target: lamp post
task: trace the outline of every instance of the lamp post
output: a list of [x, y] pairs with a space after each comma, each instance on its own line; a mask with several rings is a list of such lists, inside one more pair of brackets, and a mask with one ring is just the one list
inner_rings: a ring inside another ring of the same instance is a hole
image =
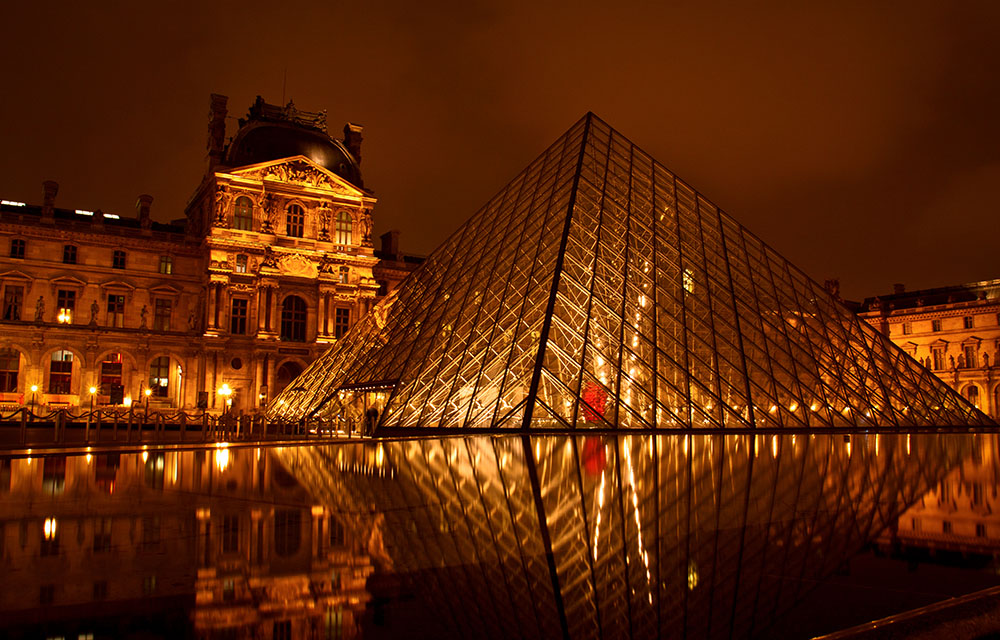
[[93, 416], [94, 410], [94, 400], [97, 389], [96, 387], [92, 386], [89, 388], [90, 398], [90, 412], [88, 416], [86, 431], [85, 436], [85, 441], [89, 441], [89, 432]]
[[152, 393], [152, 389], [148, 387], [143, 390], [145, 398], [145, 421], [149, 422], [148, 421], [149, 405], [149, 400]]
[[223, 383], [223, 384], [218, 390], [219, 395], [223, 396], [225, 404], [224, 405], [223, 415], [227, 414], [232, 403], [231, 396], [233, 392], [232, 388], [227, 383]]
[[31, 406], [32, 418], [34, 418], [34, 412], [36, 409], [36, 394], [38, 390], [38, 386], [33, 384], [30, 388], [32, 393], [32, 399]]
[[[230, 407], [231, 407], [231, 396], [233, 392], [232, 388], [226, 383], [224, 383], [217, 391], [224, 399], [224, 404], [222, 416], [225, 420], [228, 416]], [[228, 422], [224, 422], [227, 426]]]

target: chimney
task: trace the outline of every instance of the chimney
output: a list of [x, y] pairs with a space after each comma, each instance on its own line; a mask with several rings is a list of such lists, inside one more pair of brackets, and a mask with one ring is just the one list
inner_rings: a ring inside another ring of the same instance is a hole
[[895, 283], [893, 286], [893, 292], [897, 295], [905, 293], [905, 285], [902, 283]]
[[226, 124], [225, 120], [227, 113], [227, 96], [212, 93], [210, 97], [210, 107], [207, 145], [209, 161], [209, 169], [213, 168], [222, 161], [225, 143]]
[[137, 218], [139, 219], [142, 230], [151, 228], [150, 209], [153, 199], [152, 195], [144, 194], [139, 196], [136, 204]]
[[362, 162], [361, 147], [363, 139], [362, 135], [363, 127], [352, 123], [347, 123], [344, 128], [344, 143], [347, 148], [359, 166]]
[[47, 222], [54, 222], [54, 203], [58, 192], [59, 186], [56, 181], [48, 180], [43, 182], [43, 196], [42, 219]]
[[399, 230], [390, 230], [380, 236], [381, 242], [381, 253], [396, 260], [398, 256], [398, 244]]

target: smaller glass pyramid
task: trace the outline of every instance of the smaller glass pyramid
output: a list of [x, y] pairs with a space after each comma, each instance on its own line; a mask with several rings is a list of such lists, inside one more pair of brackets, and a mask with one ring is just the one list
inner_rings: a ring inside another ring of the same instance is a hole
[[587, 114], [450, 237], [391, 297], [380, 304], [268, 406], [268, 417], [285, 420], [322, 419], [350, 431], [412, 427], [509, 430], [725, 428], [914, 427], [990, 425], [994, 423], [746, 229], [594, 115]]

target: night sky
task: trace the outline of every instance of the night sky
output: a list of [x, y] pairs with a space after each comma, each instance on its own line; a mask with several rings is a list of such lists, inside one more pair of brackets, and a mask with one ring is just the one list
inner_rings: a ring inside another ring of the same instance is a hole
[[204, 172], [209, 93], [229, 95], [229, 136], [257, 94], [276, 104], [290, 99], [303, 110], [327, 110], [331, 133], [339, 137], [346, 120], [365, 125], [362, 173], [377, 197], [376, 234], [397, 227], [404, 252], [427, 254], [589, 109], [593, 111], [819, 281], [838, 276], [844, 296], [856, 298], [888, 292], [896, 281], [915, 289], [1000, 277], [997, 193], [1000, 182], [1000, 1], [982, 2], [837, 2], [712, 4], [707, 2], [611, 3], [240, 2], [162, 2], [158, 11], [132, 1], [111, 12], [94, 9], [114, 3], [4, 2], [0, 105], [0, 198], [39, 203], [45, 178], [61, 183], [57, 206], [133, 215], [137, 194], [151, 193], [156, 220], [177, 219]]

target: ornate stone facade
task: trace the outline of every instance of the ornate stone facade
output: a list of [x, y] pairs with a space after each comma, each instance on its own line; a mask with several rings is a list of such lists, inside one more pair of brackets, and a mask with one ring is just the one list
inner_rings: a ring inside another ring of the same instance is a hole
[[1000, 306], [1000, 280], [990, 280], [970, 284], [907, 292], [902, 285], [897, 285], [894, 293], [865, 299], [858, 314], [984, 412], [995, 418], [1000, 418]]
[[228, 397], [234, 409], [253, 410], [261, 406], [371, 309], [380, 291], [393, 288], [392, 278], [405, 277], [406, 269], [392, 268], [377, 282], [372, 272], [378, 263], [371, 239], [376, 198], [363, 186], [359, 166], [361, 127], [348, 124], [343, 142], [326, 134], [325, 115], [257, 102], [228, 144], [225, 140], [226, 98], [212, 95], [208, 134], [209, 168], [186, 209], [186, 217], [167, 225], [150, 220], [151, 196], [140, 196], [135, 219], [54, 207], [58, 184], [46, 182], [42, 206], [4, 201], [0, 206], [0, 294], [4, 299], [0, 324], [0, 405], [83, 406], [113, 402], [114, 388], [120, 384], [125, 401], [148, 402], [151, 408], [223, 410], [227, 399], [216, 392], [226, 385], [235, 392]]

